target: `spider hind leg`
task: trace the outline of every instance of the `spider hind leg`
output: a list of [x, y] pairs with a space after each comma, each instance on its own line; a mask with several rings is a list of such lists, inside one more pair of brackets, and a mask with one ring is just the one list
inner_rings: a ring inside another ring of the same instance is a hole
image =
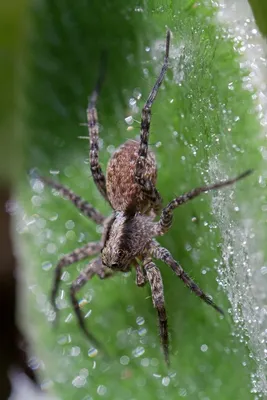
[[85, 323], [85, 320], [78, 301], [76, 297], [76, 293], [87, 283], [87, 281], [91, 280], [94, 275], [96, 275], [101, 279], [105, 279], [110, 277], [113, 275], [112, 271], [103, 266], [100, 256], [91, 262], [80, 274], [78, 278], [72, 283], [70, 290], [70, 297], [78, 322], [81, 329], [92, 344], [97, 348], [101, 350], [105, 354], [107, 354], [102, 345], [88, 330]]
[[[58, 263], [55, 270], [54, 275], [55, 273], [54, 281], [51, 293], [51, 303], [56, 313], [57, 311], [56, 302], [56, 298], [60, 283], [61, 276], [62, 272], [62, 269], [72, 264], [82, 260], [92, 255], [96, 254], [101, 251], [102, 243], [100, 242], [91, 242], [86, 245], [80, 248], [76, 249], [72, 252], [64, 256]], [[56, 316], [57, 318], [57, 313]]]
[[170, 365], [169, 356], [169, 346], [168, 331], [167, 316], [165, 306], [163, 284], [162, 279], [160, 271], [156, 266], [151, 260], [147, 260], [144, 264], [144, 268], [147, 276], [147, 278], [150, 284], [153, 304], [156, 309], [158, 314], [159, 328], [160, 336], [164, 354], [165, 361], [168, 366]]
[[154, 240], [152, 246], [150, 250], [151, 256], [157, 259], [162, 261], [166, 264], [171, 267], [174, 272], [184, 283], [187, 287], [206, 303], [214, 308], [218, 312], [222, 315], [224, 315], [223, 310], [213, 302], [211, 298], [205, 294], [202, 290], [190, 277], [183, 269], [179, 263], [175, 261], [171, 254], [166, 248], [162, 247]]

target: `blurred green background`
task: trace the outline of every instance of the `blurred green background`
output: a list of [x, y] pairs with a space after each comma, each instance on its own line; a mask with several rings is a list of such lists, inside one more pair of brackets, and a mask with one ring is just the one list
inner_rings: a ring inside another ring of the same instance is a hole
[[[80, 138], [87, 135], [87, 128], [81, 125], [86, 121], [87, 98], [95, 83], [101, 51], [106, 50], [108, 54], [108, 69], [99, 103], [102, 145], [101, 160], [104, 166], [113, 150], [128, 138], [139, 136], [139, 112], [161, 68], [166, 28], [172, 31], [171, 65], [154, 106], [150, 142], [159, 163], [158, 187], [166, 204], [175, 196], [205, 182], [210, 182], [210, 163], [215, 162], [222, 167], [218, 178], [235, 175], [250, 167], [261, 168], [258, 133], [260, 128], [251, 93], [242, 87], [247, 71], [240, 70], [240, 60], [232, 41], [213, 16], [216, 11], [209, 3], [179, 0], [158, 1], [114, 0], [72, 2], [67, 0], [49, 1], [32, 2], [22, 24], [27, 33], [23, 67], [19, 86], [19, 110], [16, 116], [26, 141], [18, 147], [24, 151], [24, 169], [18, 168], [19, 184], [17, 190], [24, 208], [18, 210], [17, 229], [21, 234], [18, 241], [25, 268], [27, 306], [22, 305], [23, 325], [33, 338], [35, 356], [30, 361], [43, 374], [43, 389], [52, 390], [62, 399], [94, 399], [102, 396], [107, 399], [171, 399], [182, 398], [206, 400], [211, 399], [252, 399], [250, 376], [255, 364], [244, 344], [240, 344], [234, 335], [227, 297], [218, 287], [216, 277], [221, 257], [221, 240], [220, 233], [211, 211], [209, 194], [176, 211], [172, 230], [159, 241], [167, 247], [193, 278], [227, 313], [223, 320], [210, 308], [189, 292], [165, 265], [159, 263], [163, 276], [171, 339], [171, 370], [167, 371], [161, 352], [156, 317], [148, 286], [142, 289], [135, 287], [134, 274], [120, 275], [109, 281], [92, 280], [79, 295], [88, 302], [83, 306], [89, 328], [108, 348], [112, 360], [107, 362], [94, 353], [78, 327], [68, 300], [68, 287], [86, 263], [70, 266], [64, 275], [58, 303], [61, 308], [59, 327], [55, 330], [51, 326], [52, 311], [48, 301], [55, 264], [61, 255], [98, 238], [99, 234], [94, 224], [82, 216], [66, 201], [32, 179], [35, 171], [47, 175], [51, 174], [95, 205], [107, 215], [110, 211], [93, 186], [88, 163], [88, 141]], [[257, 174], [225, 192], [226, 198], [235, 194], [237, 205], [245, 209], [257, 196]], [[134, 116], [133, 129], [127, 131], [126, 116]], [[233, 218], [237, 220], [243, 216], [232, 209]], [[31, 172], [27, 178], [25, 170]]]

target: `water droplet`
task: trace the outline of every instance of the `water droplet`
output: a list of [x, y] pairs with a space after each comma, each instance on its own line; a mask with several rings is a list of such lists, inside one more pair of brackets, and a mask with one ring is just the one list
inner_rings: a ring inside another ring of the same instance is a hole
[[134, 107], [136, 104], [136, 99], [134, 98], [130, 98], [129, 103], [130, 107]]
[[95, 348], [90, 348], [88, 351], [88, 356], [91, 358], [95, 357], [98, 353], [98, 350]]
[[137, 358], [138, 357], [142, 356], [145, 352], [145, 349], [143, 347], [139, 346], [134, 350], [132, 351], [132, 355]]
[[47, 271], [51, 269], [52, 267], [52, 263], [48, 261], [44, 262], [42, 264], [42, 269], [45, 271]]
[[103, 385], [99, 385], [97, 389], [97, 393], [102, 396], [106, 394], [107, 392], [107, 388]]
[[61, 280], [65, 282], [68, 282], [66, 281], [70, 280], [70, 273], [68, 271], [64, 271], [61, 277]]
[[139, 329], [138, 332], [139, 336], [145, 336], [147, 332], [147, 329], [143, 327], [144, 328]]
[[32, 195], [31, 201], [33, 205], [33, 206], [38, 207], [42, 205], [42, 198], [40, 196], [34, 195], [33, 197]]
[[123, 365], [128, 365], [130, 360], [128, 356], [125, 355], [120, 358], [120, 363]]
[[126, 311], [130, 313], [134, 312], [134, 306], [132, 305], [128, 305], [126, 309]]
[[89, 303], [88, 302], [85, 298], [81, 298], [83, 299], [79, 300], [78, 305], [79, 303], [79, 308], [81, 308], [85, 306], [85, 305]]
[[78, 388], [83, 387], [86, 383], [86, 378], [83, 376], [77, 376], [73, 379], [72, 384], [72, 385]]
[[32, 188], [35, 192], [40, 194], [41, 193], [43, 192], [44, 187], [44, 183], [37, 179], [33, 181]]
[[[182, 397], [186, 397], [187, 395], [187, 390], [185, 388], [181, 388], [180, 390], [179, 388], [179, 395]], [[205, 400], [208, 400], [206, 397]]]
[[50, 221], [56, 221], [58, 218], [58, 213], [55, 212], [53, 213], [52, 214], [49, 218]]
[[163, 377], [162, 380], [162, 385], [164, 386], [168, 386], [170, 382], [170, 378], [167, 376], [168, 377]]
[[48, 379], [44, 379], [46, 380], [43, 380], [40, 386], [41, 386], [41, 389], [45, 391], [51, 388], [52, 388], [53, 384], [52, 380]]
[[91, 315], [92, 311], [93, 310], [89, 310], [84, 316], [85, 319], [89, 317]]
[[136, 6], [135, 9], [136, 12], [143, 12], [144, 11], [142, 7], [140, 6]]
[[73, 319], [73, 315], [71, 313], [66, 317], [65, 322], [68, 323]]
[[72, 241], [76, 239], [76, 234], [73, 230], [69, 230], [69, 232], [68, 230], [65, 236], [67, 237], [65, 238]]
[[81, 352], [80, 348], [81, 347], [75, 346], [71, 348], [70, 355], [74, 357], [78, 356], [80, 353]]
[[28, 362], [28, 363], [31, 368], [31, 369], [35, 370], [40, 368], [40, 362], [37, 357], [31, 357]]
[[147, 358], [143, 358], [141, 361], [141, 365], [144, 367], [148, 367], [149, 365], [149, 359]]
[[208, 350], [208, 346], [205, 344], [201, 345], [201, 348], [200, 348], [202, 352], [206, 352]]
[[61, 345], [64, 345], [68, 343], [68, 335], [60, 335], [57, 340], [57, 343]]
[[116, 149], [114, 145], [111, 145], [107, 146], [107, 149], [108, 153], [112, 155], [115, 151]]
[[133, 123], [133, 117], [131, 116], [129, 116], [125, 118], [125, 122], [129, 125], [132, 125]]
[[65, 223], [65, 227], [70, 230], [74, 228], [75, 226], [75, 225], [74, 221], [70, 220], [69, 220]]
[[49, 171], [51, 175], [57, 175], [61, 172], [58, 170], [51, 170]]
[[143, 325], [145, 323], [145, 319], [143, 317], [139, 316], [136, 318], [136, 323], [139, 325]]
[[139, 88], [135, 88], [133, 92], [134, 97], [138, 100], [140, 100], [142, 96], [142, 94]]

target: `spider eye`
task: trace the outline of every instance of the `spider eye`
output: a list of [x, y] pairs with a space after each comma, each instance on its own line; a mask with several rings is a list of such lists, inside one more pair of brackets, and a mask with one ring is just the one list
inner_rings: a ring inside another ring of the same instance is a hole
[[123, 255], [123, 252], [124, 251], [120, 250], [118, 252], [118, 256], [120, 259]]
[[119, 267], [117, 263], [112, 263], [111, 266], [111, 268], [118, 268]]

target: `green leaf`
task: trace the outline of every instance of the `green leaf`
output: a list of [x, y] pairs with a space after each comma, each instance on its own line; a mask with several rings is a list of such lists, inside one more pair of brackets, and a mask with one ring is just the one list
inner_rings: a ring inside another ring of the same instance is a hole
[[[43, 175], [51, 173], [108, 215], [110, 211], [96, 190], [90, 177], [88, 161], [88, 141], [78, 138], [87, 135], [87, 127], [79, 126], [86, 121], [87, 99], [96, 81], [101, 51], [108, 53], [107, 73], [99, 101], [99, 116], [102, 140], [101, 161], [105, 165], [112, 151], [129, 137], [136, 138], [139, 134], [140, 111], [162, 65], [166, 26], [172, 30], [171, 65], [153, 108], [150, 144], [156, 154], [159, 166], [158, 187], [166, 204], [177, 195], [204, 183], [236, 175], [247, 169], [261, 167], [261, 157], [258, 150], [260, 125], [251, 90], [244, 88], [248, 72], [240, 67], [241, 59], [233, 40], [215, 18], [216, 10], [208, 1], [205, 5], [192, 1], [104, 1], [54, 2], [50, 0], [33, 4], [27, 100], [24, 116], [25, 129], [31, 133], [31, 144], [27, 155], [28, 169], [36, 169]], [[91, 347], [79, 329], [68, 298], [69, 285], [85, 264], [81, 263], [68, 267], [62, 281], [59, 302], [62, 308], [58, 328], [53, 330], [50, 322], [53, 318], [49, 297], [56, 263], [61, 255], [98, 238], [97, 228], [78, 213], [71, 205], [32, 179], [21, 185], [21, 196], [26, 213], [21, 224], [24, 263], [27, 267], [28, 302], [31, 306], [29, 320], [37, 354], [42, 361], [40, 369], [45, 378], [44, 387], [50, 387], [65, 400], [74, 398], [93, 399], [101, 395], [107, 399], [160, 399], [164, 398], [213, 399], [252, 399], [250, 375], [255, 369], [254, 360], [248, 357], [248, 350], [239, 340], [241, 326], [236, 332], [232, 320], [240, 304], [232, 302], [234, 287], [229, 287], [237, 261], [231, 251], [238, 248], [240, 236], [233, 239], [231, 227], [242, 228], [246, 217], [259, 221], [259, 214], [253, 202], [259, 191], [256, 187], [257, 173], [224, 192], [220, 197], [204, 195], [176, 211], [172, 230], [159, 241], [167, 247], [195, 281], [225, 309], [227, 315], [223, 320], [214, 311], [189, 292], [165, 265], [158, 263], [163, 276], [171, 339], [171, 371], [167, 370], [161, 353], [156, 316], [148, 287], [136, 288], [134, 274], [120, 275], [111, 280], [99, 281], [96, 277], [78, 296], [88, 302], [82, 309], [88, 316], [86, 322], [92, 332], [108, 349], [111, 359], [107, 361], [90, 351]], [[135, 120], [131, 129], [127, 129], [125, 118], [132, 115]], [[226, 244], [230, 247], [227, 259]], [[237, 281], [238, 294], [242, 293]]]

